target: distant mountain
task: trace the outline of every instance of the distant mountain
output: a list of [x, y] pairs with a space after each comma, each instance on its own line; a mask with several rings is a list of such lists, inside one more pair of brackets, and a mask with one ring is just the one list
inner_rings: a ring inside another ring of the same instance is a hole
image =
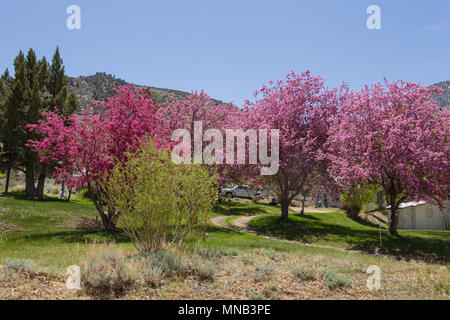
[[449, 106], [450, 104], [450, 80], [448, 81], [444, 81], [433, 85], [439, 87], [445, 90], [445, 92], [441, 95], [435, 95], [434, 94], [433, 99], [435, 99], [440, 106], [445, 107]]
[[[74, 78], [69, 78], [68, 89], [69, 93], [75, 93], [79, 100], [79, 112], [91, 106], [94, 101], [105, 101], [114, 94], [114, 89], [123, 86], [131, 84], [123, 80], [109, 74], [99, 72], [94, 75], [86, 76], [82, 76]], [[138, 85], [134, 85], [138, 88], [150, 88], [155, 103], [162, 103], [168, 101], [172, 98], [178, 100], [188, 98], [189, 93], [177, 90], [157, 88], [153, 87]]]

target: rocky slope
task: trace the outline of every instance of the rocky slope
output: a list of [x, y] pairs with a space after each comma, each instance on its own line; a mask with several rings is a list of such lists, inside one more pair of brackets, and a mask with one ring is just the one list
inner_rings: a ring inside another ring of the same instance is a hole
[[445, 107], [450, 105], [450, 80], [448, 81], [444, 81], [433, 85], [439, 87], [445, 90], [445, 92], [441, 95], [435, 95], [433, 98], [437, 101], [439, 105]]
[[[129, 85], [130, 83], [105, 73], [97, 73], [94, 75], [86, 76], [82, 76], [74, 78], [70, 78], [68, 85], [68, 91], [71, 93], [75, 93], [79, 100], [79, 112], [91, 106], [94, 101], [105, 101], [106, 99], [114, 94], [114, 88]], [[155, 103], [164, 103], [172, 98], [177, 99], [185, 99], [190, 93], [176, 90], [158, 88], [136, 85], [136, 87], [143, 87], [150, 88]]]

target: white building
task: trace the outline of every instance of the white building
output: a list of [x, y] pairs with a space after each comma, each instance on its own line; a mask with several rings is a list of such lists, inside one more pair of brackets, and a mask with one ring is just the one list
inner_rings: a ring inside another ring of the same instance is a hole
[[[437, 230], [450, 230], [450, 201], [444, 201], [444, 209], [441, 211], [438, 205], [428, 205], [423, 201], [418, 202], [414, 201], [400, 204], [399, 211], [399, 220], [398, 229], [403, 229]], [[390, 221], [390, 206], [386, 207], [389, 221]]]

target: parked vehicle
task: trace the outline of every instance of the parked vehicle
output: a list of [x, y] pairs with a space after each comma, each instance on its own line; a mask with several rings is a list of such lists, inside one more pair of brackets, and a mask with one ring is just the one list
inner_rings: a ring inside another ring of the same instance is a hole
[[243, 198], [251, 198], [254, 196], [261, 195], [265, 194], [265, 191], [261, 190], [253, 190], [247, 185], [237, 185], [232, 188], [225, 188], [221, 189], [221, 194], [229, 199], [234, 197]]

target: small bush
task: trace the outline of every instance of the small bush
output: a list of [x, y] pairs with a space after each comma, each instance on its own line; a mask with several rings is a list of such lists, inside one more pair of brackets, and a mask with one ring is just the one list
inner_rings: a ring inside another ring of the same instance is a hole
[[441, 281], [440, 281], [436, 283], [435, 282], [434, 287], [435, 291], [440, 292], [438, 293], [449, 294], [450, 292], [450, 285], [449, 283], [445, 283]]
[[234, 248], [229, 248], [221, 247], [213, 248], [197, 247], [194, 249], [194, 253], [200, 256], [209, 258], [213, 258], [225, 256], [237, 256], [238, 254], [238, 249]]
[[121, 293], [134, 282], [134, 280], [127, 266], [125, 255], [120, 251], [112, 251], [111, 247], [101, 247], [94, 244], [88, 251], [86, 259], [80, 263], [81, 269], [81, 279], [83, 285], [87, 291], [94, 294], [107, 295], [111, 294], [116, 295]]
[[338, 274], [331, 270], [324, 270], [320, 272], [322, 273], [321, 274], [324, 278], [326, 284], [330, 289], [334, 289], [342, 287], [350, 286], [351, 282], [351, 280]]
[[33, 274], [37, 272], [38, 266], [33, 260], [29, 259], [6, 258], [4, 262], [6, 270], [16, 272], [33, 273]]
[[256, 265], [255, 268], [255, 272], [254, 277], [255, 281], [261, 281], [265, 279], [268, 279], [273, 275], [274, 271], [274, 267], [271, 265], [266, 264], [262, 264], [260, 265]]
[[155, 289], [156, 288], [160, 287], [163, 283], [164, 282], [163, 277], [163, 271], [161, 267], [159, 266], [149, 265], [145, 265], [145, 266], [142, 271], [145, 284], [151, 288]]
[[216, 265], [211, 261], [205, 261], [203, 262], [199, 261], [196, 266], [195, 270], [197, 275], [201, 281], [214, 281], [216, 272]]
[[258, 249], [254, 249], [254, 253], [257, 254], [261, 254], [266, 256], [270, 259], [277, 262], [280, 261], [286, 257], [285, 253], [281, 254], [277, 253], [274, 249], [270, 248], [256, 248]]
[[266, 297], [265, 296], [261, 291], [252, 289], [247, 289], [246, 292], [247, 298], [250, 300], [262, 300]]
[[165, 150], [158, 150], [151, 141], [143, 143], [137, 152], [127, 154], [127, 162], [118, 164], [110, 173], [108, 178], [102, 187], [106, 191], [108, 207], [116, 208], [116, 212], [121, 212], [120, 219], [122, 229], [129, 237], [137, 249], [142, 253], [167, 249], [173, 247], [179, 247], [189, 239], [194, 238], [206, 230], [207, 218], [217, 199], [217, 176], [212, 174], [208, 169], [202, 166], [180, 165], [173, 163], [170, 152]]
[[83, 189], [76, 192], [76, 194], [77, 198], [82, 199], [91, 199], [90, 193], [89, 193], [88, 189]]
[[310, 269], [306, 269], [302, 267], [303, 268], [294, 269], [293, 272], [294, 275], [301, 280], [306, 281], [307, 281], [315, 280], [315, 274], [314, 270]]
[[4, 264], [5, 262], [5, 268], [7, 272], [15, 272], [26, 273], [33, 276], [38, 275], [44, 275], [53, 277], [57, 277], [59, 273], [58, 269], [54, 267], [43, 267], [38, 265], [35, 261], [30, 259], [26, 259], [6, 258]]
[[241, 257], [241, 261], [245, 264], [249, 264], [249, 265], [254, 263], [255, 259], [254, 256], [249, 255], [245, 255]]
[[[163, 251], [151, 252], [143, 256], [143, 261], [140, 262], [144, 264], [143, 270], [146, 274], [148, 284], [155, 289], [162, 281], [162, 277], [185, 277], [189, 275], [195, 275], [202, 281], [214, 281], [216, 272], [216, 266], [212, 261], [201, 259], [200, 256], [188, 259], [174, 252]], [[200, 251], [204, 252], [203, 249]]]

